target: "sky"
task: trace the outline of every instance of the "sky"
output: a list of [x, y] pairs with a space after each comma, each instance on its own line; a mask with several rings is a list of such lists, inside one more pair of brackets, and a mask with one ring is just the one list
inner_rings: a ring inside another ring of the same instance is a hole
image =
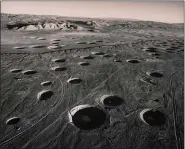
[[182, 2], [127, 2], [123, 2], [107, 1], [109, 2], [101, 1], [59, 1], [22, 1], [1, 1], [1, 13], [22, 14], [26, 14], [49, 15], [55, 15], [73, 17], [77, 17], [100, 18], [120, 18], [144, 20], [150, 21], [154, 21], [170, 23], [183, 23], [184, 13], [184, 3]]

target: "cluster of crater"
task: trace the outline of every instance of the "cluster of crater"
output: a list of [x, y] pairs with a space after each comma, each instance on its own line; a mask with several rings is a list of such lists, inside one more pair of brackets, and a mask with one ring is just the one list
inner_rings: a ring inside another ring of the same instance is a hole
[[[79, 105], [75, 107], [68, 111], [69, 121], [76, 127], [80, 129], [89, 130], [98, 128], [105, 124], [110, 117], [109, 112], [110, 109], [117, 108], [123, 104], [124, 104], [124, 100], [120, 97], [116, 95], [103, 95], [95, 100], [98, 106], [86, 105]], [[165, 114], [160, 111], [156, 109], [145, 109], [140, 112], [140, 120], [146, 124], [150, 126], [160, 126], [165, 125], [166, 119]], [[157, 70], [157, 71], [152, 70], [145, 73], [150, 78], [141, 78], [140, 81], [152, 85], [156, 85], [152, 77], [159, 78], [164, 77], [163, 73]], [[95, 51], [91, 51], [91, 55], [79, 56], [75, 56], [85, 60], [94, 59], [94, 56], [98, 56], [106, 58], [109, 58], [116, 55], [105, 54], [107, 53]], [[54, 94], [53, 90], [42, 89], [37, 95], [37, 99], [42, 101], [51, 98]], [[154, 56], [160, 56], [158, 48], [154, 47], [146, 47], [142, 50], [149, 53], [147, 55]], [[10, 72], [15, 73], [19, 73], [21, 72], [26, 75], [34, 74], [38, 71], [32, 70], [11, 69]], [[7, 125], [14, 125], [20, 122], [21, 119], [18, 117], [11, 117], [6, 122]], [[60, 44], [60, 39], [52, 39], [50, 44], [52, 44], [48, 48], [54, 49], [59, 48]], [[183, 42], [177, 42], [172, 46], [166, 49], [166, 51], [172, 51], [178, 48], [183, 48]], [[75, 77], [70, 77], [66, 82], [73, 84], [78, 84], [82, 82], [82, 79]], [[68, 69], [63, 66], [55, 66], [50, 69], [53, 71], [64, 71]], [[66, 62], [66, 58], [54, 58], [51, 62], [57, 63], [61, 63]], [[141, 60], [135, 59], [129, 59], [125, 62], [136, 64], [141, 62]], [[39, 85], [44, 86], [48, 86], [54, 83], [51, 81], [44, 81]], [[78, 62], [78, 65], [83, 66], [87, 66], [91, 64], [87, 61]], [[41, 48], [46, 46], [40, 45], [31, 45], [30, 48]], [[13, 47], [16, 49], [22, 49], [27, 47], [21, 46], [19, 47]], [[76, 44], [87, 44], [87, 42], [76, 42]], [[114, 59], [114, 62], [122, 62], [122, 60], [118, 59]], [[40, 38], [35, 37], [34, 39], [45, 40], [44, 38]], [[161, 43], [164, 45], [168, 45], [168, 41]], [[97, 42], [104, 42], [100, 40], [101, 41], [92, 42], [88, 44], [93, 44]], [[61, 45], [64, 46], [66, 45]]]
[[30, 70], [24, 70], [16, 68], [15, 69], [11, 69], [10, 72], [13, 73], [21, 73], [25, 75], [30, 75], [38, 73], [37, 72], [37, 71], [29, 69]]
[[[109, 115], [106, 111], [108, 109], [116, 108], [123, 104], [124, 103], [123, 99], [115, 95], [103, 95], [103, 96], [95, 100], [100, 106], [101, 108], [96, 107], [88, 105], [80, 105], [75, 107], [71, 110], [69, 112], [69, 120], [78, 128], [87, 130], [88, 129], [94, 129], [99, 127], [105, 123]], [[165, 124], [166, 120], [165, 114], [160, 111], [156, 109], [144, 109], [144, 110], [140, 112], [140, 119], [145, 123], [150, 126], [160, 126]], [[164, 77], [162, 72], [158, 71], [149, 71], [145, 73], [150, 77], [154, 77], [159, 78]], [[157, 49], [158, 48], [152, 47], [148, 47], [150, 48], [145, 48], [144, 51], [148, 52], [152, 52], [148, 55], [155, 56], [159, 56]], [[140, 81], [147, 83], [151, 85], [155, 85], [154, 81], [150, 78], [141, 78]], [[111, 57], [111, 55], [100, 52], [91, 52], [92, 55], [99, 55], [105, 57]], [[135, 64], [140, 62], [140, 60], [134, 59], [128, 59], [130, 60], [125, 60], [129, 63], [135, 63]], [[120, 60], [114, 60], [114, 62], [123, 62]], [[88, 59], [89, 55], [85, 57], [80, 57], [86, 59]]]
[[[67, 111], [69, 122], [79, 129], [86, 130], [90, 130], [97, 129], [103, 127], [107, 128], [106, 124], [110, 123], [110, 119], [115, 117], [110, 113], [116, 111], [121, 111], [126, 103], [124, 97], [112, 94], [101, 94], [103, 95], [91, 99], [96, 103], [92, 105], [86, 104], [78, 105], [72, 108]], [[77, 62], [77, 66], [79, 65], [80, 68], [87, 68], [91, 67], [92, 61], [98, 57], [104, 60], [110, 59], [118, 65], [124, 63], [130, 67], [135, 68], [140, 67], [143, 63], [141, 62], [147, 63], [149, 61], [136, 58], [131, 57], [127, 57], [128, 59], [124, 60], [112, 54], [100, 51], [91, 51], [89, 55], [82, 56], [82, 55], [77, 56], [74, 58], [79, 58], [80, 61]], [[162, 129], [160, 127], [166, 124], [167, 118], [163, 111], [156, 108], [146, 108], [146, 109], [142, 106], [138, 113], [139, 113], [136, 118], [136, 122], [140, 121], [144, 128], [149, 129], [146, 127], [154, 127], [154, 130]], [[163, 55], [172, 55], [179, 51], [183, 51], [184, 47], [184, 42], [176, 40], [165, 40], [167, 41], [160, 42], [153, 47], [147, 47], [140, 50], [150, 57], [155, 59], [159, 59], [163, 57]], [[63, 29], [73, 29], [75, 30], [80, 28], [72, 23], [62, 22], [64, 23], [58, 23], [46, 22], [42, 24], [19, 24], [17, 27], [17, 24], [8, 24], [8, 29], [21, 30], [28, 30]], [[32, 49], [43, 48], [49, 49], [54, 51], [62, 48], [68, 46], [62, 43], [61, 39], [50, 39], [48, 45], [41, 43], [49, 39], [42, 37], [31, 36], [31, 39], [39, 40], [40, 44], [24, 45], [13, 47], [13, 49], [19, 50], [28, 48]], [[56, 84], [53, 80], [42, 80], [40, 83], [41, 90], [37, 92], [35, 99], [41, 102], [49, 102], [49, 100], [53, 100], [55, 92], [54, 89], [50, 89]], [[156, 85], [155, 80], [159, 80], [166, 76], [164, 72], [159, 70], [151, 70], [144, 71], [144, 77], [139, 79], [142, 83], [150, 85]], [[51, 59], [53, 65], [49, 69], [48, 71], [52, 71], [54, 73], [62, 73], [68, 70], [68, 66], [62, 65], [69, 61], [64, 58], [59, 57]], [[34, 75], [39, 72], [30, 68], [25, 70], [23, 69], [15, 68], [8, 71], [14, 74], [20, 73], [24, 76]], [[22, 120], [20, 114], [6, 119], [5, 124], [9, 126], [17, 126]], [[92, 45], [106, 43], [100, 39], [95, 41], [83, 41], [74, 43], [76, 47], [83, 47], [83, 45]], [[77, 84], [83, 83], [83, 79], [73, 76], [64, 81], [72, 86], [78, 86]], [[127, 24], [121, 25], [119, 26], [123, 27], [131, 27]], [[90, 29], [87, 31], [93, 32], [96, 30]], [[159, 102], [159, 99], [154, 99], [154, 101]], [[135, 126], [140, 128], [140, 125], [133, 125]], [[114, 27], [114, 24], [110, 26]], [[151, 62], [157, 62], [155, 61], [150, 61]], [[167, 127], [169, 124], [167, 122]], [[110, 125], [107, 126], [111, 127]]]
[[124, 103], [123, 99], [119, 97], [116, 95], [104, 95], [97, 99], [95, 99], [95, 102], [101, 107], [89, 105], [79, 105], [75, 107], [68, 111], [69, 121], [75, 125], [77, 127], [81, 129], [87, 130], [94, 129], [98, 128], [104, 125], [105, 125], [105, 123], [110, 117], [108, 113], [109, 112], [106, 112], [107, 109], [111, 109], [116, 108], [120, 106]]
[[[94, 57], [92, 55], [96, 55], [99, 56], [103, 57], [108, 58], [112, 57], [112, 55], [104, 53], [104, 52], [93, 51], [92, 50], [91, 55], [87, 55], [83, 56], [79, 56], [79, 58], [84, 59], [93, 59]], [[21, 72], [25, 75], [32, 75], [38, 72], [34, 70], [24, 70], [24, 71], [20, 69], [13, 69], [9, 71], [13, 73], [17, 73]], [[38, 93], [38, 98], [41, 100], [43, 100], [51, 97], [53, 95], [49, 93], [53, 92], [45, 90]], [[157, 78], [163, 77], [163, 74], [161, 72], [155, 71], [151, 71], [153, 72], [148, 71], [146, 74], [152, 77], [159, 77]], [[82, 82], [82, 79], [73, 77], [72, 77], [68, 79], [67, 82], [73, 84], [78, 84]], [[67, 69], [67, 67], [63, 66], [55, 66], [50, 68], [51, 71], [66, 71]], [[58, 63], [62, 63], [66, 61], [66, 59], [64, 58], [56, 58], [52, 59], [52, 62]], [[140, 62], [140, 60], [134, 59], [130, 59], [126, 60], [128, 63], [132, 63], [136, 64]], [[81, 61], [83, 62], [78, 62], [78, 65], [83, 66], [87, 66], [91, 64], [87, 61]], [[40, 84], [43, 86], [51, 85], [53, 83], [49, 81], [47, 81]], [[50, 41], [54, 42], [58, 42], [61, 40], [59, 39], [53, 39]], [[122, 61], [118, 59], [114, 59], [114, 62], [122, 62]], [[153, 50], [157, 50], [155, 48], [151, 47], [147, 49]], [[52, 95], [50, 96], [46, 97], [48, 96], [46, 95]], [[145, 82], [147, 81], [142, 81]], [[147, 51], [146, 49], [145, 51]], [[45, 97], [47, 98], [44, 98]]]
[[[13, 49], [22, 50], [20, 49], [33, 48], [42, 48], [55, 49], [59, 49], [67, 46], [63, 44], [61, 44], [61, 40], [59, 39], [51, 39], [50, 41], [50, 45], [48, 46], [41, 44], [32, 45], [26, 46], [19, 46], [13, 47]], [[101, 40], [96, 40], [98, 41], [88, 42], [84, 42], [86, 41], [80, 42], [76, 42], [76, 44], [89, 44], [93, 45], [94, 44], [98, 44], [104, 42]], [[43, 37], [31, 36], [30, 39], [42, 40], [46, 40], [47, 39]]]
[[[124, 104], [124, 100], [118, 96], [116, 95], [104, 95], [99, 98], [94, 100], [101, 106], [83, 105], [79, 105], [75, 107], [68, 111], [68, 116], [70, 124], [71, 123], [76, 127], [80, 129], [87, 130], [89, 130], [103, 127], [110, 123], [110, 119], [111, 115], [109, 114], [109, 110], [116, 108], [120, 108], [118, 107]], [[156, 109], [145, 109], [141, 111], [139, 116], [141, 121], [150, 126], [160, 126], [165, 125], [166, 119], [166, 117], [164, 113]]]

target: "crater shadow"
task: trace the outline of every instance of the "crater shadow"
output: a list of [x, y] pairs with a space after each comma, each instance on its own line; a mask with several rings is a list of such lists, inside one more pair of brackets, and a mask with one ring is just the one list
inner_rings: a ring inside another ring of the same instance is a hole
[[96, 44], [96, 42], [88, 42], [88, 44]]
[[115, 62], [123, 62], [121, 60], [117, 59], [115, 60], [113, 61]]
[[148, 75], [154, 77], [159, 77], [157, 78], [164, 77], [162, 73], [158, 72], [147, 72]]
[[47, 46], [42, 45], [32, 45], [28, 47], [31, 48], [43, 48]]
[[50, 90], [43, 90], [39, 92], [37, 96], [37, 99], [40, 100], [46, 100], [50, 98], [51, 98], [51, 97], [54, 93]]
[[13, 73], [18, 73], [22, 71], [22, 69], [11, 69], [10, 72]]
[[103, 40], [96, 40], [98, 41], [94, 41], [99, 43], [102, 42], [103, 42]]
[[113, 57], [112, 56], [108, 54], [104, 54], [104, 55], [101, 56], [107, 58]]
[[66, 82], [73, 84], [78, 84], [82, 82], [83, 81], [79, 78], [71, 78]]
[[107, 108], [113, 108], [121, 105], [122, 103], [123, 105], [123, 99], [115, 95], [104, 95], [104, 97], [103, 95], [101, 99], [100, 99], [103, 105]]
[[106, 113], [102, 110], [96, 107], [87, 107], [82, 109], [81, 109], [76, 112], [72, 117], [73, 124], [77, 127], [81, 129], [88, 130], [95, 129], [99, 127], [105, 123], [106, 119]]
[[149, 110], [143, 110], [140, 114], [140, 116], [142, 120], [143, 121], [147, 124], [151, 126], [161, 126], [165, 124], [166, 120], [166, 119], [165, 115], [161, 112], [157, 110], [147, 109]]
[[51, 39], [51, 42], [59, 42], [61, 40], [59, 39]]
[[61, 43], [57, 42], [52, 42], [49, 44], [55, 45], [59, 45]]
[[36, 74], [38, 72], [34, 70], [26, 70], [22, 72], [23, 74], [28, 75]]
[[7, 125], [13, 125], [17, 124], [20, 120], [20, 118], [18, 117], [11, 117], [13, 118], [9, 118], [6, 122]]
[[87, 42], [76, 42], [76, 44], [87, 44]]
[[104, 55], [106, 53], [100, 52], [91, 52], [92, 55]]
[[42, 82], [41, 85], [44, 86], [48, 86], [52, 84], [52, 82], [50, 81], [44, 81], [46, 82]]
[[53, 59], [52, 61], [57, 63], [61, 62], [65, 62], [67, 60], [63, 59]]
[[137, 64], [135, 63], [139, 63], [139, 61], [135, 59], [129, 59], [131, 60], [127, 60], [127, 62]]
[[66, 67], [62, 67], [56, 66], [58, 67], [52, 67], [51, 70], [56, 71], [64, 71], [68, 69]]
[[80, 58], [85, 59], [93, 59], [94, 57], [89, 55], [87, 56], [80, 56]]
[[146, 49], [144, 49], [144, 51], [149, 52], [158, 52], [157, 49], [158, 48], [153, 47], [149, 47]]

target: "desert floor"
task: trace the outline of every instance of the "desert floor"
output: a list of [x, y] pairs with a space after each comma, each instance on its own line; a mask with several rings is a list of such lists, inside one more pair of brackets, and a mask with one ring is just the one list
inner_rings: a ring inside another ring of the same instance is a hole
[[[69, 18], [52, 18], [54, 21], [53, 25], [48, 23], [48, 17], [43, 16], [38, 18], [36, 22], [46, 22], [44, 26], [36, 28], [34, 19], [38, 16], [29, 16], [29, 23], [16, 23], [24, 20], [28, 16], [20, 15], [15, 16], [3, 14], [1, 24], [1, 97], [0, 120], [0, 148], [3, 149], [179, 149], [183, 148], [184, 132], [184, 100], [184, 40], [183, 27], [178, 24], [166, 24], [154, 22], [133, 21], [121, 20], [101, 20], [99, 19], [91, 21], [82, 19], [77, 21]], [[58, 21], [62, 21], [60, 26]], [[7, 24], [13, 20], [13, 23]], [[67, 25], [65, 22], [71, 22]]]

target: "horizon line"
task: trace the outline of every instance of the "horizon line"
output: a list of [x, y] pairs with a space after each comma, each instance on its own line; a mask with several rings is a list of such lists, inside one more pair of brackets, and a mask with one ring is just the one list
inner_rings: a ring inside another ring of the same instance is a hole
[[184, 24], [184, 22], [175, 23], [163, 22], [159, 21], [147, 20], [138, 19], [126, 18], [112, 17], [99, 17], [101, 18], [95, 17], [90, 17], [78, 16], [80, 17], [74, 16], [69, 16], [55, 15], [48, 15], [50, 14], [46, 15], [45, 14], [41, 15], [39, 14], [35, 14], [21, 13], [23, 14], [19, 13], [0, 13], [3, 14], [20, 15], [29, 15], [44, 16], [54, 16], [58, 17], [71, 18], [76, 18], [81, 19], [79, 18], [86, 19], [100, 19], [107, 20], [105, 19], [116, 20], [120, 20], [135, 21], [139, 21], [154, 22], [162, 23], [171, 24]]

